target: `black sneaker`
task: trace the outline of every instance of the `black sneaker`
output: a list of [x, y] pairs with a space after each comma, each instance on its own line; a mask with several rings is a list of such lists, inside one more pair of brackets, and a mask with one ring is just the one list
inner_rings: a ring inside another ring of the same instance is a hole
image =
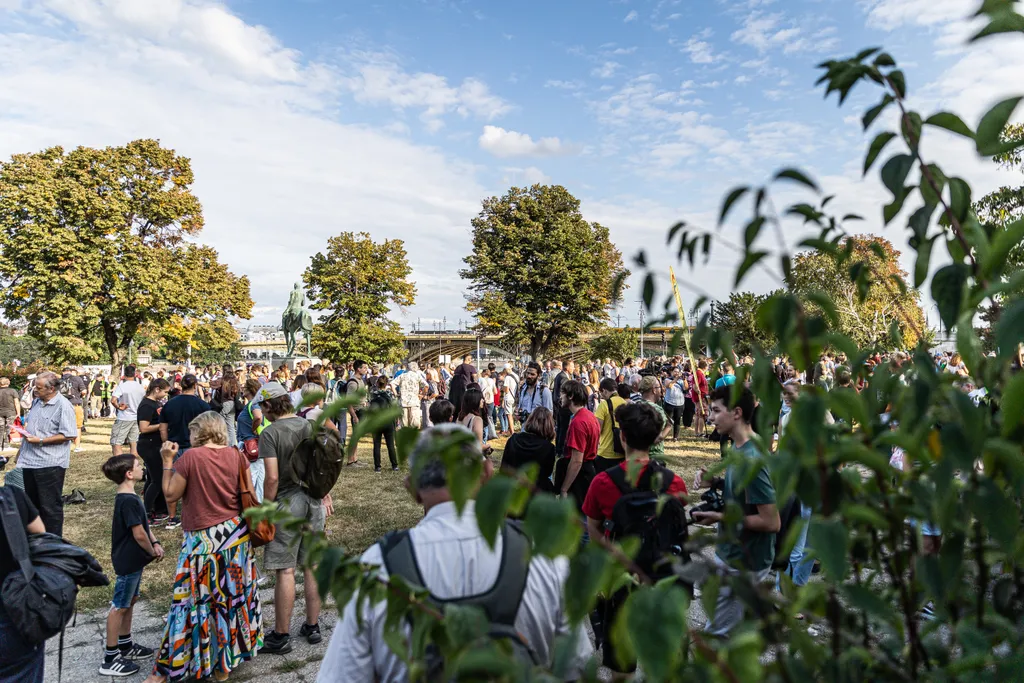
[[304, 623], [300, 630], [299, 635], [306, 638], [308, 643], [313, 644], [319, 644], [322, 640], [322, 635], [320, 630], [319, 623], [311, 625]]
[[126, 659], [135, 661], [147, 659], [154, 656], [155, 653], [153, 649], [134, 643], [129, 650], [122, 650], [120, 656]]
[[286, 633], [282, 634], [273, 631], [264, 638], [264, 644], [260, 651], [262, 653], [283, 655], [292, 652], [292, 645], [290, 641], [290, 635]]
[[396, 466], [394, 467], [392, 467], [392, 472], [399, 472], [400, 470], [400, 468]]
[[109, 662], [104, 662], [99, 669], [99, 674], [104, 676], [119, 677], [124, 677], [133, 675], [140, 670], [139, 665], [123, 657], [119, 656]]
[[375, 467], [374, 470], [375, 473], [380, 474], [382, 470], [381, 469], [380, 467]]
[[173, 529], [181, 527], [181, 519], [178, 517], [171, 517], [167, 520], [165, 528], [169, 529]]

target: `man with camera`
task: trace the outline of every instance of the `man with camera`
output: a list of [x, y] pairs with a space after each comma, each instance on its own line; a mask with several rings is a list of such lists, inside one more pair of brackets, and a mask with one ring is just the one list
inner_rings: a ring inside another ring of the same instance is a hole
[[521, 424], [525, 424], [527, 418], [534, 409], [541, 406], [553, 411], [553, 403], [551, 390], [541, 379], [541, 366], [536, 362], [530, 362], [524, 374], [525, 381], [520, 389], [518, 400], [518, 407], [517, 416]]
[[[715, 562], [718, 573], [723, 576], [735, 576], [747, 571], [757, 583], [765, 580], [770, 572], [775, 552], [775, 535], [782, 528], [774, 487], [767, 469], [749, 461], [756, 461], [761, 455], [752, 439], [751, 420], [754, 412], [755, 400], [749, 388], [744, 388], [734, 404], [731, 400], [732, 386], [721, 386], [712, 392], [710, 398], [710, 420], [724, 437], [732, 437], [734, 447], [748, 462], [730, 465], [722, 480], [708, 477], [705, 469], [700, 469], [695, 482], [696, 488], [721, 488], [725, 509], [721, 511], [692, 511], [692, 518], [699, 524], [718, 523], [719, 540], [716, 546]], [[714, 614], [705, 626], [705, 631], [712, 635], [725, 636], [743, 620], [743, 604], [724, 581], [718, 596]], [[742, 511], [741, 521], [732, 528], [724, 522], [730, 504], [738, 505]], [[755, 476], [747, 477], [751, 465], [759, 468]], [[741, 483], [749, 480], [745, 487]]]

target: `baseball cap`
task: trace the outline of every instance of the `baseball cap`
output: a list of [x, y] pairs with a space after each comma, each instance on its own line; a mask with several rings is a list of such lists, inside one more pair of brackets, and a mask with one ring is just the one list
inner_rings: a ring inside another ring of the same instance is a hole
[[271, 399], [287, 395], [288, 392], [285, 389], [279, 382], [268, 382], [260, 389], [260, 399], [263, 400]]

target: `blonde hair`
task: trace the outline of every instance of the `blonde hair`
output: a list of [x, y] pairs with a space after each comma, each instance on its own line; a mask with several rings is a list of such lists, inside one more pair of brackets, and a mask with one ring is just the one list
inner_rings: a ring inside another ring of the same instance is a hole
[[211, 443], [216, 445], [227, 446], [227, 426], [225, 420], [217, 413], [213, 411], [207, 411], [195, 417], [189, 424], [190, 440], [192, 447], [202, 446]]

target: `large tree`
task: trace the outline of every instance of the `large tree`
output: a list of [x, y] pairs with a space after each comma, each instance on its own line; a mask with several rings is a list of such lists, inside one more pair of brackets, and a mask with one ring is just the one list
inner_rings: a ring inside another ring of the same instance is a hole
[[212, 248], [187, 242], [203, 228], [202, 206], [190, 190], [193, 178], [190, 160], [150, 140], [136, 140], [122, 147], [99, 149], [80, 147], [68, 153], [58, 146], [33, 154], [18, 154], [0, 166], [0, 278], [6, 286], [0, 300], [6, 317], [26, 320], [29, 333], [43, 342], [46, 351], [55, 361], [86, 361], [95, 359], [97, 343], [106, 350], [117, 373], [135, 336], [143, 326], [160, 325], [174, 316], [212, 322], [234, 316], [247, 317], [252, 307], [248, 279], [231, 274]]
[[[794, 257], [792, 272], [795, 292], [803, 296], [815, 293], [823, 294], [833, 303], [838, 319], [838, 330], [863, 347], [891, 347], [896, 343], [890, 336], [891, 325], [895, 322], [902, 336], [902, 348], [915, 347], [920, 335], [927, 333], [919, 292], [911, 287], [900, 288], [893, 277], [901, 279], [906, 283], [907, 274], [899, 265], [900, 252], [886, 239], [872, 235], [857, 235], [843, 239], [839, 245], [840, 251], [850, 255], [842, 261], [832, 254], [818, 250], [801, 252]], [[866, 297], [861, 300], [862, 288], [866, 284]], [[856, 279], [851, 277], [851, 270], [860, 274]]]
[[628, 358], [633, 358], [638, 354], [639, 344], [639, 331], [628, 327], [623, 329], [609, 329], [591, 340], [588, 345], [591, 359], [595, 360], [612, 359], [619, 363]]
[[314, 255], [303, 277], [312, 310], [328, 312], [314, 325], [312, 345], [317, 354], [338, 362], [360, 359], [377, 362], [396, 362], [404, 356], [403, 336], [399, 324], [387, 317], [391, 306], [405, 307], [415, 304], [416, 286], [408, 280], [411, 270], [402, 240], [387, 240], [376, 244], [367, 233], [344, 232], [329, 239], [327, 252]]
[[529, 188], [512, 187], [504, 196], [487, 198], [479, 215], [473, 219], [473, 252], [464, 259], [467, 266], [460, 275], [470, 281], [469, 310], [477, 316], [479, 331], [504, 335], [509, 341], [528, 344], [531, 357], [538, 358], [576, 338], [579, 334], [595, 330], [609, 321], [608, 308], [614, 297], [613, 292], [629, 273], [623, 266], [621, 252], [610, 242], [608, 229], [595, 222], [586, 222], [580, 211], [580, 202], [563, 187], [537, 184]]
[[714, 327], [727, 331], [732, 335], [734, 351], [740, 354], [750, 354], [756, 349], [766, 351], [776, 344], [776, 339], [759, 325], [757, 315], [758, 308], [773, 295], [769, 294], [764, 295], [746, 291], [731, 293], [727, 301], [715, 303], [711, 323]]

